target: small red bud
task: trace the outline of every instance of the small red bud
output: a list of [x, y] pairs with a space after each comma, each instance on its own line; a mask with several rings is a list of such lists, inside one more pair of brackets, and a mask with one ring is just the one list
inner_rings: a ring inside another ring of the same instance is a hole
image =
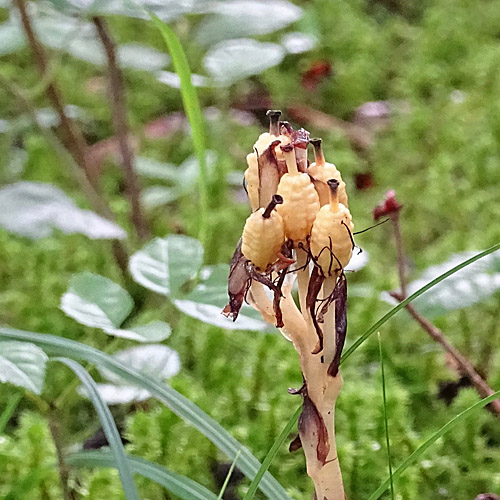
[[396, 194], [394, 190], [388, 190], [385, 196], [385, 200], [374, 208], [373, 213], [374, 220], [377, 220], [382, 217], [397, 214], [401, 209], [404, 206], [396, 200]]

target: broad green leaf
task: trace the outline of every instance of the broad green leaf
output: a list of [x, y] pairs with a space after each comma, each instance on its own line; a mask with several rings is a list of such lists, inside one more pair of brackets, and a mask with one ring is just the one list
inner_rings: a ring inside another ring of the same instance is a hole
[[176, 182], [178, 174], [178, 166], [172, 164], [159, 161], [152, 158], [137, 156], [135, 159], [135, 164], [134, 166], [137, 173], [142, 176], [149, 179], [161, 180], [174, 183]]
[[167, 204], [178, 199], [181, 195], [178, 189], [172, 187], [162, 186], [150, 186], [142, 189], [141, 196], [141, 201], [144, 207], [148, 209], [156, 208]]
[[215, 15], [206, 17], [200, 24], [195, 36], [198, 42], [205, 45], [216, 43], [224, 40], [249, 36], [266, 34], [281, 29], [298, 20], [302, 15], [302, 10], [297, 6], [285, 0], [231, 0], [229, 1], [215, 3], [212, 11]]
[[68, 291], [61, 298], [61, 309], [69, 316], [84, 325], [104, 329], [112, 329], [119, 328], [122, 323], [132, 311], [134, 304], [132, 299], [126, 290], [109, 279], [102, 276], [86, 272], [75, 275], [70, 279]]
[[116, 467], [118, 471], [125, 495], [126, 500], [139, 500], [139, 496], [134, 483], [133, 474], [129, 463], [127, 459], [120, 435], [109, 409], [106, 404], [100, 396], [98, 390], [94, 381], [83, 367], [73, 360], [64, 358], [56, 358], [56, 360], [68, 366], [77, 376], [81, 381], [98, 414], [101, 425], [108, 442]]
[[138, 70], [154, 72], [158, 71], [167, 66], [170, 62], [169, 56], [151, 47], [133, 43], [118, 46], [118, 57], [120, 65], [124, 68]]
[[[445, 281], [439, 284], [423, 296], [415, 300], [414, 305], [417, 310], [427, 316], [434, 317], [442, 315], [449, 311], [460, 309], [481, 302], [500, 290], [500, 273], [498, 269], [500, 262], [500, 250], [461, 270]], [[472, 252], [464, 252], [452, 255], [445, 263], [430, 267], [424, 271], [420, 278], [410, 283], [407, 288], [409, 295], [438, 276], [452, 268], [464, 260], [476, 254]], [[384, 292], [382, 298], [388, 302], [394, 303], [394, 299]]]
[[[146, 390], [134, 386], [126, 385], [118, 385], [107, 383], [98, 383], [96, 386], [101, 398], [109, 405], [114, 405], [129, 404], [137, 402], [141, 402], [151, 398], [151, 394]], [[80, 388], [78, 391], [82, 396], [87, 397], [88, 396], [84, 389]]]
[[281, 40], [281, 44], [286, 50], [290, 54], [298, 54], [302, 53], [307, 52], [315, 48], [318, 43], [317, 38], [312, 35], [304, 33], [298, 32], [292, 32], [284, 35]]
[[[122, 363], [157, 380], [166, 380], [176, 375], [180, 369], [180, 360], [177, 352], [164, 345], [145, 345], [124, 350], [113, 354], [113, 357]], [[109, 404], [122, 404], [146, 400], [152, 396], [147, 390], [128, 385], [126, 381], [109, 370], [100, 369], [101, 375], [111, 383], [109, 384], [98, 384], [98, 389], [103, 399]]]
[[195, 277], [203, 261], [203, 247], [198, 240], [182, 235], [170, 235], [163, 238], [156, 238], [149, 243], [130, 258], [130, 271], [135, 281], [147, 288], [163, 295], [174, 297], [178, 295], [182, 286], [189, 280]]
[[42, 391], [46, 368], [47, 356], [44, 351], [35, 345], [23, 342], [7, 341], [5, 342], [0, 342], [0, 382], [6, 382], [27, 389], [36, 394], [40, 394]]
[[19, 25], [15, 25], [10, 22], [6, 22], [0, 25], [0, 57], [14, 53], [23, 48], [26, 44], [24, 35], [22, 30]]
[[0, 189], [0, 227], [13, 234], [34, 239], [50, 236], [55, 228], [66, 234], [81, 233], [92, 239], [122, 239], [127, 237], [125, 231], [113, 222], [103, 218], [91, 211], [78, 208], [75, 204], [66, 194], [56, 187], [50, 184], [23, 181], [8, 185]]
[[[176, 73], [168, 71], [161, 71], [157, 73], [157, 79], [158, 81], [176, 89], [181, 89], [181, 84], [180, 77]], [[209, 79], [205, 76], [197, 74], [191, 74], [191, 82], [194, 87], [209, 87], [210, 83]]]
[[261, 320], [259, 315], [252, 309], [248, 306], [244, 305], [235, 323], [222, 315], [221, 311], [228, 302], [227, 282], [229, 271], [229, 266], [225, 264], [220, 264], [215, 266], [207, 266], [203, 268], [200, 274], [201, 281], [197, 285], [193, 291], [185, 297], [174, 301], [175, 306], [186, 314], [206, 323], [230, 330], [252, 330], [263, 331], [271, 328], [268, 324]]
[[[117, 360], [102, 352], [89, 346], [57, 336], [23, 331], [4, 327], [0, 327], [0, 340], [10, 340], [34, 343], [51, 356], [64, 356], [87, 361], [101, 368], [105, 368], [124, 379], [129, 383], [149, 391], [156, 398], [168, 407], [183, 420], [192, 425], [210, 440], [224, 453], [232, 460], [241, 451], [238, 463], [239, 468], [249, 479], [253, 478], [259, 469], [260, 463], [252, 454], [235, 439], [220, 425], [193, 403], [172, 388], [121, 363]], [[259, 489], [269, 498], [276, 500], [290, 500], [285, 489], [267, 472], [259, 483]]]
[[[128, 461], [133, 472], [149, 479], [159, 484], [176, 496], [182, 500], [217, 500], [216, 496], [202, 485], [184, 476], [175, 473], [164, 467], [145, 460], [141, 458], [128, 455]], [[115, 467], [115, 463], [112, 454], [107, 451], [87, 451], [73, 454], [66, 458], [66, 464], [77, 467]]]
[[[117, 352], [111, 356], [121, 363], [156, 380], [166, 380], [176, 375], [180, 369], [180, 361], [178, 353], [174, 350], [164, 345], [151, 344], [149, 345], [137, 346]], [[110, 370], [100, 369], [102, 376], [114, 384], [123, 384], [125, 381], [121, 377], [114, 375]]]
[[205, 56], [203, 63], [208, 72], [215, 81], [223, 85], [230, 85], [236, 81], [250, 76], [259, 74], [271, 67], [278, 65], [283, 59], [285, 55], [284, 49], [279, 45], [271, 43], [266, 43], [244, 38], [222, 41], [209, 50]]
[[153, 321], [153, 322], [143, 325], [134, 326], [126, 329], [119, 329], [108, 332], [113, 335], [138, 341], [139, 342], [158, 342], [164, 340], [170, 336], [171, 332], [171, 328], [168, 323], [161, 321]]
[[73, 11], [87, 16], [102, 15], [114, 15], [144, 19], [149, 19], [148, 11], [155, 13], [160, 19], [166, 22], [173, 20], [182, 15], [196, 12], [200, 9], [202, 2], [199, 0], [89, 0], [50, 0], [55, 7], [69, 12]]

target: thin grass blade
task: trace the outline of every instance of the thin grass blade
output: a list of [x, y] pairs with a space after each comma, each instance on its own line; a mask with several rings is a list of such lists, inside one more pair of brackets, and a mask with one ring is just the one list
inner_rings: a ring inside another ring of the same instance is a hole
[[[138, 457], [127, 455], [128, 462], [130, 467], [134, 473], [149, 479], [160, 485], [182, 500], [217, 500], [216, 495], [200, 484], [182, 475], [173, 472], [166, 468]], [[65, 462], [71, 466], [80, 467], [98, 467], [102, 468], [117, 467], [113, 455], [108, 451], [86, 451], [73, 454], [66, 458]]]
[[4, 431], [9, 421], [13, 415], [18, 405], [22, 398], [22, 394], [18, 393], [10, 397], [4, 409], [0, 415], [0, 435]]
[[76, 362], [70, 359], [58, 357], [53, 359], [64, 364], [70, 368], [80, 380], [85, 388], [89, 397], [97, 412], [105, 435], [108, 441], [115, 465], [118, 470], [124, 493], [127, 500], [139, 500], [139, 496], [134, 482], [132, 470], [129, 465], [119, 432], [108, 407], [100, 395], [96, 383], [84, 368]]
[[[430, 437], [420, 446], [396, 469], [394, 471], [392, 475], [393, 480], [398, 479], [408, 467], [417, 461], [425, 451], [441, 437], [453, 429], [460, 422], [474, 413], [478, 411], [491, 402], [500, 397], [500, 391], [498, 391], [493, 394], [483, 399], [471, 406], [449, 421]], [[390, 477], [367, 499], [370, 500], [378, 500], [390, 485]]]
[[394, 489], [392, 467], [392, 463], [391, 454], [389, 433], [387, 408], [386, 391], [385, 376], [384, 361], [380, 332], [378, 332], [379, 352], [380, 363], [381, 369], [381, 379], [383, 398], [383, 408], [385, 429], [388, 464], [391, 496], [392, 500], [395, 500]]
[[260, 486], [260, 482], [281, 447], [289, 435], [289, 434], [297, 421], [300, 415], [302, 408], [299, 406], [275, 441], [264, 459], [257, 473], [251, 483], [243, 500], [252, 500], [254, 497], [257, 490]]
[[208, 172], [206, 158], [206, 140], [204, 119], [199, 102], [196, 90], [192, 82], [191, 76], [191, 72], [188, 60], [182, 45], [173, 30], [164, 22], [152, 13], [150, 13], [152, 21], [161, 33], [169, 51], [174, 69], [179, 77], [181, 94], [183, 105], [190, 125], [194, 148], [199, 164], [199, 170], [198, 181], [200, 194], [199, 198], [200, 208], [200, 240], [205, 243], [208, 229]]
[[217, 500], [222, 500], [223, 496], [228, 485], [233, 472], [236, 465], [236, 463], [240, 455], [240, 451], [238, 453], [233, 461], [227, 474], [224, 482], [217, 498]]
[[[250, 479], [254, 478], [261, 465], [258, 460], [220, 425], [193, 403], [169, 386], [154, 379], [127, 366], [110, 356], [94, 348], [78, 342], [56, 336], [0, 327], [0, 339], [8, 339], [31, 342], [43, 349], [50, 356], [61, 356], [89, 362], [109, 370], [131, 384], [144, 388], [181, 418], [201, 432], [216, 446], [232, 460], [241, 449], [241, 454], [238, 464], [239, 469]], [[272, 475], [266, 472], [259, 484], [259, 489], [269, 498], [276, 500], [291, 500], [285, 490]]]

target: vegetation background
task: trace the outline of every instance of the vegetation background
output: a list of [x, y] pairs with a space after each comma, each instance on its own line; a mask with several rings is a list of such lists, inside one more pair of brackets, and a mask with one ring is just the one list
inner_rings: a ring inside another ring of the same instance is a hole
[[[205, 76], [198, 93], [207, 123], [210, 158], [207, 179], [209, 216], [205, 244], [205, 264], [228, 263], [249, 210], [240, 186], [247, 154], [264, 127], [266, 109], [282, 109], [285, 118], [322, 138], [327, 159], [337, 165], [346, 183], [356, 230], [372, 225], [372, 210], [388, 189], [395, 189], [403, 208], [401, 222], [410, 280], [459, 252], [482, 250], [500, 241], [500, 1], [316, 0], [296, 3], [297, 11], [278, 2], [273, 17], [266, 13], [265, 2], [249, 2], [232, 20], [192, 3], [169, 22], [181, 40], [193, 72]], [[277, 332], [231, 331], [187, 317], [162, 296], [146, 291], [122, 276], [107, 242], [59, 231], [35, 240], [13, 234], [3, 224], [0, 234], [0, 323], [25, 330], [48, 332], [111, 352], [132, 346], [132, 342], [75, 322], [60, 309], [60, 301], [74, 274], [87, 271], [104, 276], [126, 287], [137, 304], [128, 322], [168, 321], [173, 331], [166, 344], [178, 352], [182, 368], [168, 383], [212, 416], [261, 460], [299, 403], [285, 389], [302, 385], [295, 351]], [[133, 52], [129, 64], [123, 60], [128, 119], [136, 155], [147, 225], [154, 236], [180, 233], [196, 237], [199, 230], [199, 195], [191, 136], [183, 119], [183, 104], [173, 74], [158, 72], [169, 68], [161, 35], [151, 21], [125, 15], [118, 9], [105, 17], [115, 43], [146, 46], [155, 52]], [[89, 38], [77, 39], [86, 12], [67, 8], [87, 2], [51, 1], [30, 3], [30, 15], [46, 23], [39, 33], [51, 60], [51, 77], [57, 82], [96, 158], [96, 179], [118, 221], [127, 232], [130, 252], [143, 246], [132, 227], [106, 87], [107, 71]], [[397, 465], [431, 433], [479, 398], [472, 387], [457, 388], [460, 375], [441, 349], [404, 312], [381, 328], [392, 458]], [[57, 131], [57, 122], [30, 49], [12, 26], [19, 26], [17, 10], [4, 0], [0, 9], [0, 111], [1, 185], [23, 180], [50, 183], [60, 188], [82, 208], [93, 208], [44, 134], [32, 121], [8, 86], [28, 96], [45, 128]], [[395, 483], [396, 498], [472, 499], [487, 491], [500, 493], [500, 439], [498, 418], [483, 410], [441, 439]], [[343, 366], [344, 386], [337, 408], [338, 447], [348, 499], [366, 499], [388, 475], [378, 345], [372, 338]], [[154, 400], [112, 406], [112, 412], [127, 441], [127, 450], [193, 479], [217, 492], [227, 472], [227, 461], [207, 439]], [[28, 395], [20, 401], [0, 432], [0, 498], [46, 500], [63, 498], [48, 421], [39, 399]], [[452, 305], [433, 313], [433, 321], [495, 387], [500, 387], [499, 344], [498, 259], [483, 285], [488, 291], [485, 298], [465, 279], [457, 295], [485, 299], [466, 307]], [[396, 252], [388, 224], [359, 235], [356, 240], [369, 258], [366, 267], [350, 276], [348, 345], [389, 309], [380, 293], [398, 287]], [[47, 372], [42, 401], [58, 401], [57, 420], [65, 445], [76, 451], [101, 428], [90, 402], [77, 392], [73, 373], [55, 364]], [[70, 485], [79, 499], [112, 500], [125, 498], [115, 469], [69, 469]], [[289, 454], [284, 446], [269, 469], [294, 499], [311, 498], [302, 453]], [[221, 39], [245, 37], [280, 47], [287, 43], [289, 51], [247, 47], [234, 61], [214, 51]], [[175, 498], [150, 480], [136, 479], [142, 499]], [[0, 413], [25, 391], [5, 383], [0, 389]], [[225, 498], [240, 498], [249, 483], [234, 481]], [[282, 19], [293, 19], [259, 31], [267, 18]], [[77, 41], [68, 49], [56, 27], [69, 26], [63, 35]], [[453, 394], [446, 403], [441, 396], [444, 382]], [[158, 177], [163, 163], [168, 174]]]

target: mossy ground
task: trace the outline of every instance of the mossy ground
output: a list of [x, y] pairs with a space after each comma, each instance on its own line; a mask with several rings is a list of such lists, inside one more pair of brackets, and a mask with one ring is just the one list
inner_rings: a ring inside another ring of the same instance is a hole
[[[226, 90], [201, 90], [201, 104], [221, 107], [221, 118], [210, 125], [210, 147], [218, 153], [217, 178], [210, 184], [210, 235], [206, 250], [207, 263], [228, 262], [248, 212], [247, 205], [235, 201], [234, 192], [221, 181], [223, 172], [244, 170], [244, 158], [262, 128], [238, 125], [228, 118], [228, 102], [263, 84], [269, 91], [274, 109], [306, 104], [343, 119], [350, 119], [358, 106], [367, 101], [386, 99], [403, 104], [368, 150], [355, 151], [341, 131], [322, 133], [326, 155], [342, 172], [349, 191], [350, 206], [357, 230], [370, 226], [372, 208], [391, 187], [403, 203], [402, 228], [412, 276], [462, 250], [480, 250], [500, 241], [500, 1], [428, 0], [424, 2], [349, 0], [320, 0], [302, 5], [306, 13], [298, 27], [313, 31], [319, 39], [318, 49], [301, 56], [290, 56], [279, 66]], [[294, 350], [280, 335], [223, 331], [182, 316], [164, 298], [137, 289], [144, 303], [139, 314], [145, 320], [160, 319], [170, 322], [174, 331], [167, 344], [178, 350], [184, 367], [171, 385], [201, 407], [262, 459], [299, 401], [286, 393], [286, 388], [302, 383]], [[90, 271], [121, 281], [108, 244], [78, 236], [59, 235], [33, 242], [0, 232], [0, 321], [13, 327], [59, 335], [107, 350], [112, 340], [102, 332], [78, 325], [57, 307], [72, 273]], [[478, 398], [472, 389], [464, 389], [449, 407], [437, 398], [438, 382], [458, 378], [447, 366], [442, 350], [402, 312], [381, 330], [385, 358], [390, 432], [394, 464], [400, 463], [423, 439]], [[345, 384], [336, 409], [339, 452], [348, 498], [365, 499], [388, 476], [377, 340], [373, 338], [342, 367]], [[498, 421], [484, 410], [435, 444], [395, 485], [397, 499], [432, 498], [471, 500], [482, 491], [500, 492]], [[130, 451], [186, 475], [215, 490], [210, 464], [224, 459], [206, 439], [153, 400], [135, 408], [114, 408], [117, 421], [124, 424]], [[29, 399], [24, 399], [0, 439], [0, 496], [11, 499], [55, 500], [61, 498], [46, 421]], [[397, 286], [396, 259], [389, 226], [382, 226], [359, 236], [357, 241], [370, 255], [368, 267], [348, 278], [354, 292], [349, 301], [349, 340], [355, 339], [386, 311], [388, 306], [377, 298], [380, 292]], [[500, 343], [498, 295], [482, 304], [436, 320], [449, 339], [481, 368], [485, 353], [497, 351]], [[88, 78], [105, 76], [103, 72], [63, 55], [57, 74], [68, 102], [81, 106], [91, 117], [86, 132], [93, 142], [111, 135], [106, 95], [88, 91]], [[129, 114], [133, 129], [140, 133], [141, 125], [165, 114], [183, 109], [179, 94], [145, 74], [127, 73]], [[56, 183], [84, 207], [86, 202], [64, 167], [37, 132], [28, 128], [18, 135], [30, 157], [22, 179]], [[190, 196], [148, 214], [155, 236], [180, 231], [196, 237], [198, 220], [195, 188]], [[96, 431], [100, 425], [91, 405], [74, 392], [67, 398], [59, 420], [68, 444], [80, 443]], [[301, 453], [289, 454], [283, 448], [269, 469], [296, 499], [310, 498], [311, 490]], [[123, 498], [116, 471], [98, 470], [71, 474], [84, 498], [113, 500]], [[192, 152], [190, 140], [181, 133], [164, 141], [143, 140], [140, 153], [177, 164]], [[118, 170], [109, 163], [102, 172], [101, 183], [122, 226], [128, 227], [126, 203]], [[2, 73], [29, 89], [39, 82], [28, 50], [2, 61]], [[121, 42], [142, 41], [162, 47], [160, 38], [151, 25], [146, 31], [142, 22], [113, 19], [112, 26]], [[333, 62], [333, 75], [311, 92], [300, 87], [301, 72], [318, 58]], [[43, 397], [53, 401], [74, 378], [68, 370], [51, 364]], [[152, 483], [138, 479], [142, 499], [171, 498]], [[18, 105], [0, 89], [1, 118], [17, 117]], [[195, 71], [200, 70], [201, 52], [185, 35], [183, 41]], [[487, 370], [492, 387], [500, 387], [498, 356], [493, 355]], [[355, 174], [370, 172], [374, 185], [369, 190], [355, 190]], [[16, 388], [1, 386], [0, 409], [17, 392]], [[3, 165], [2, 181], [9, 181], [8, 165]], [[112, 348], [128, 346], [122, 340]]]

